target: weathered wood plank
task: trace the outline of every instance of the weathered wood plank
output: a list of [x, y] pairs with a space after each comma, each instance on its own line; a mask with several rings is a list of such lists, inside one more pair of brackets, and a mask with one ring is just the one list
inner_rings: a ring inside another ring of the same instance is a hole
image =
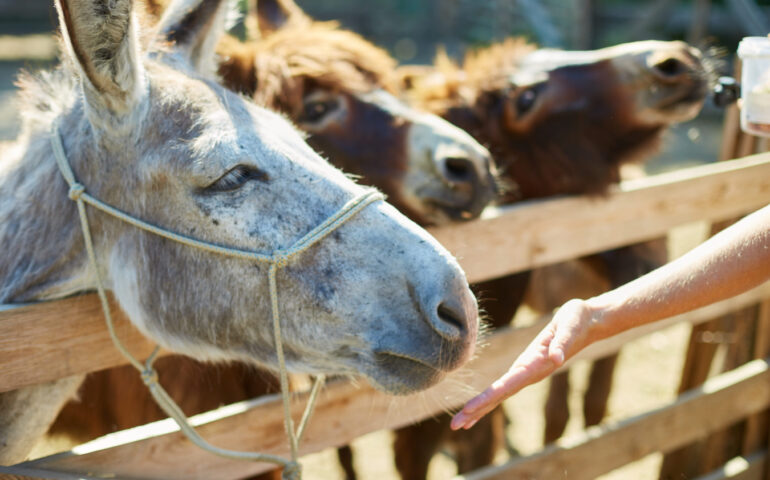
[[[391, 397], [377, 392], [366, 386], [355, 386], [341, 382], [329, 385], [322, 394], [302, 446], [303, 455], [346, 443], [364, 434], [381, 429], [403, 426], [460, 405], [475, 391], [485, 387], [505, 371], [515, 358], [550, 318], [546, 317], [530, 327], [503, 330], [492, 336], [483, 352], [466, 368], [452, 375], [449, 380], [420, 395], [407, 397]], [[200, 451], [181, 436], [170, 421], [163, 421], [102, 438], [62, 455], [36, 460], [30, 466], [76, 472], [113, 473], [121, 477], [152, 478], [238, 478], [262, 471], [270, 466], [225, 460]], [[287, 444], [283, 433], [281, 404], [277, 395], [237, 404], [195, 418], [201, 434], [215, 445], [287, 455]], [[749, 292], [708, 307], [628, 332], [590, 347], [580, 354], [577, 359], [594, 359], [618, 350], [624, 343], [677, 322], [698, 323], [733, 309], [752, 304], [770, 294], [770, 283]], [[294, 402], [294, 415], [299, 415], [304, 401]]]
[[58, 52], [58, 45], [55, 36], [49, 33], [44, 34], [34, 34], [18, 36], [4, 35], [0, 35], [0, 61], [27, 61], [31, 60], [38, 61], [54, 61]]
[[[458, 257], [473, 282], [663, 235], [674, 226], [699, 219], [716, 220], [735, 216], [750, 211], [770, 202], [770, 153], [739, 160], [693, 168], [628, 183], [605, 199], [562, 198], [503, 209], [498, 216], [452, 227], [431, 230]], [[104, 369], [124, 363], [107, 337], [97, 299], [93, 294], [0, 312], [0, 364], [4, 366], [0, 381], [0, 392], [69, 375]], [[149, 343], [123, 323], [122, 330], [128, 346], [141, 357], [150, 351]]]
[[[767, 442], [768, 430], [768, 420], [770, 416], [766, 410], [765, 412], [747, 418], [743, 441], [742, 452], [744, 455], [755, 451], [763, 446]], [[759, 309], [754, 339], [753, 359], [764, 358], [770, 356], [770, 300], [764, 300], [759, 305]]]
[[748, 456], [742, 456], [731, 459], [722, 467], [706, 475], [700, 476], [694, 480], [763, 480], [767, 457], [766, 453], [762, 452], [757, 452]]
[[624, 183], [605, 198], [568, 197], [505, 207], [492, 217], [449, 227], [434, 228], [429, 231], [460, 260], [471, 282], [481, 281], [524, 270], [662, 236], [675, 226], [696, 220], [717, 221], [745, 214], [770, 203], [770, 154], [761, 154], [741, 159], [695, 167]]
[[461, 478], [468, 480], [568, 478], [572, 480], [590, 480], [654, 452], [671, 450], [694, 440], [712, 431], [721, 429], [746, 416], [760, 411], [770, 405], [770, 363], [766, 360], [755, 360], [736, 369], [709, 380], [701, 387], [683, 394], [674, 403], [626, 420], [589, 428], [583, 432], [545, 448], [537, 454], [501, 465], [480, 470]]
[[[85, 295], [52, 302], [48, 302], [4, 310], [0, 314], [0, 392], [64, 377], [79, 373], [85, 373], [124, 364], [125, 360], [113, 345], [106, 328], [98, 298], [94, 295]], [[113, 302], [117, 332], [129, 349], [141, 358], [150, 354], [154, 346], [131, 325]]]
[[8, 467], [0, 466], [0, 480], [100, 480], [99, 478], [65, 472], [59, 472], [48, 470], [44, 470], [32, 468], [25, 468], [16, 466]]

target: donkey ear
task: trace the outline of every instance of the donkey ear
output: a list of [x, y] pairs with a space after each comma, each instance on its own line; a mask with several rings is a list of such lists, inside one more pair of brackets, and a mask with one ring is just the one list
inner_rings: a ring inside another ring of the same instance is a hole
[[268, 34], [284, 27], [290, 24], [300, 24], [309, 23], [312, 21], [293, 0], [252, 0], [256, 1], [259, 30], [262, 35]]
[[147, 88], [144, 78], [144, 71], [140, 58], [138, 38], [131, 0], [114, 0], [108, 3], [98, 0], [60, 0], [56, 3], [66, 52], [80, 69], [84, 94], [90, 114], [120, 116], [131, 113], [144, 96]]
[[160, 21], [158, 26], [161, 38], [175, 44], [176, 50], [186, 56], [197, 72], [212, 76], [216, 71], [216, 63], [215, 50], [217, 44], [225, 32], [228, 21], [236, 11], [230, 0], [174, 0], [168, 7]]

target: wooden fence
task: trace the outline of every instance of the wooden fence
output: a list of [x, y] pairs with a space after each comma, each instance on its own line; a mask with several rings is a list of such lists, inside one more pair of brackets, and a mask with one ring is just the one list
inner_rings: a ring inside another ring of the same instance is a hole
[[[624, 183], [603, 198], [567, 197], [528, 203], [488, 212], [483, 219], [431, 232], [460, 259], [471, 281], [479, 281], [665, 235], [673, 227], [695, 221], [715, 222], [739, 216], [770, 203], [770, 153], [703, 166]], [[569, 479], [590, 479], [657, 451], [669, 451], [770, 406], [770, 367], [766, 360], [757, 360], [706, 382], [704, 386], [681, 396], [676, 402], [638, 417], [594, 427], [566, 443], [549, 446], [537, 454], [467, 475], [471, 479], [514, 478], [562, 478], [553, 472], [569, 472]], [[124, 364], [108, 338], [97, 301], [92, 294], [64, 300], [4, 309], [0, 314], [0, 391]], [[93, 440], [70, 451], [22, 464], [32, 475], [42, 470], [124, 478], [238, 478], [264, 470], [271, 466], [227, 460], [200, 451], [184, 438], [169, 419]], [[301, 447], [304, 454], [347, 443], [361, 435], [384, 428], [397, 428], [441, 412], [441, 407], [461, 405], [469, 396], [449, 380], [420, 395], [429, 397], [416, 402], [414, 397], [389, 397], [368, 387], [339, 381], [325, 387]], [[218, 446], [288, 455], [279, 397], [273, 395], [231, 405], [192, 418], [203, 436]], [[469, 367], [475, 374], [455, 379], [481, 389], [503, 372], [549, 318], [543, 318], [529, 328], [505, 329], [493, 335], [479, 357]], [[578, 359], [596, 358], [618, 350], [626, 342], [681, 321], [696, 324], [770, 298], [770, 283], [740, 296], [606, 340], [583, 351]], [[762, 452], [732, 461], [708, 478], [762, 478], [766, 456]], [[119, 331], [131, 350], [144, 356], [152, 347], [119, 315]], [[297, 395], [292, 407], [298, 416], [304, 404], [304, 395]]]

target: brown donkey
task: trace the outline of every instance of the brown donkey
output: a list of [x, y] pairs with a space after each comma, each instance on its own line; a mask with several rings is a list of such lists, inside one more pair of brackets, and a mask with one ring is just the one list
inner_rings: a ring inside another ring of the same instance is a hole
[[[468, 134], [435, 115], [415, 110], [393, 96], [395, 61], [385, 52], [354, 34], [329, 23], [313, 22], [291, 2], [258, 2], [262, 39], [246, 43], [224, 36], [217, 48], [221, 60], [218, 68], [225, 85], [252, 98], [258, 103], [282, 112], [308, 133], [308, 142], [346, 172], [357, 175], [361, 182], [376, 186], [389, 195], [388, 200], [420, 224], [437, 224], [476, 217], [496, 193], [489, 153]], [[52, 434], [66, 434], [81, 442], [117, 430], [165, 418], [129, 367], [96, 373], [88, 377], [80, 392], [80, 400], [67, 405], [52, 429]], [[166, 357], [157, 362], [162, 382], [188, 415], [276, 390], [272, 376], [245, 365], [204, 366], [184, 357]], [[163, 22], [169, 26], [166, 35], [170, 43], [182, 41], [207, 15], [205, 2], [165, 14]], [[149, 9], [157, 14], [163, 7], [152, 1]], [[334, 286], [326, 287], [328, 295], [334, 295]]]
[[490, 154], [464, 131], [437, 116], [412, 108], [396, 97], [396, 62], [388, 53], [334, 22], [318, 22], [305, 15], [292, 0], [259, 0], [257, 9], [261, 38], [257, 41], [243, 42], [226, 35], [216, 50], [221, 57], [219, 72], [225, 86], [252, 98], [259, 104], [284, 113], [308, 134], [307, 142], [346, 173], [360, 176], [363, 183], [375, 185], [388, 195], [389, 202], [415, 221], [423, 225], [475, 218], [496, 195], [495, 182], [490, 173]]
[[[0, 255], [0, 303], [53, 299], [94, 289], [95, 279], [85, 254], [75, 206], [67, 197], [78, 198], [81, 188], [69, 190], [54, 161], [54, 138], [60, 138], [66, 160], [88, 193], [129, 214], [202, 241], [268, 254], [291, 245], [365, 190], [312, 151], [295, 128], [281, 116], [254, 105], [195, 70], [212, 62], [212, 47], [225, 18], [224, 0], [203, 0], [210, 15], [200, 19], [174, 47], [142, 49], [131, 0], [64, 0], [57, 2], [64, 47], [64, 67], [23, 80], [24, 125], [19, 139], [5, 150], [0, 169], [0, 242], [7, 247]], [[281, 301], [283, 343], [291, 372], [362, 375], [383, 391], [402, 393], [428, 388], [473, 354], [477, 327], [476, 302], [457, 263], [434, 239], [385, 202], [375, 202], [280, 271], [276, 281]], [[95, 252], [106, 286], [138, 329], [165, 348], [206, 360], [239, 360], [271, 369], [276, 369], [266, 265], [197, 250], [166, 240], [88, 208]], [[45, 432], [61, 405], [74, 393], [83, 377], [78, 376], [0, 394], [0, 465], [23, 460], [38, 436]], [[175, 25], [161, 24], [163, 33]]]
[[[638, 42], [590, 52], [541, 51], [521, 40], [513, 39], [467, 56], [461, 69], [441, 55], [433, 67], [403, 68], [402, 76], [413, 102], [439, 114], [463, 128], [490, 149], [503, 177], [517, 186], [505, 195], [503, 203], [562, 194], [600, 194], [620, 178], [620, 166], [643, 158], [655, 150], [669, 124], [690, 119], [699, 112], [707, 92], [710, 67], [701, 52], [681, 42]], [[542, 312], [550, 311], [570, 298], [590, 296], [630, 280], [665, 261], [665, 250], [648, 244], [610, 251], [576, 262], [541, 269], [510, 276], [474, 286], [493, 327], [509, 323], [529, 288], [529, 301]], [[397, 467], [405, 479], [425, 479], [428, 463], [449, 431], [449, 416], [409, 427], [397, 435], [396, 446]], [[468, 432], [454, 432], [459, 472], [466, 472], [489, 463], [502, 442], [503, 424], [500, 408], [495, 415], [489, 415]], [[586, 425], [596, 424], [603, 418], [615, 361], [615, 356], [595, 362], [584, 406]], [[546, 409], [546, 443], [560, 437], [568, 419], [566, 374], [555, 376]]]

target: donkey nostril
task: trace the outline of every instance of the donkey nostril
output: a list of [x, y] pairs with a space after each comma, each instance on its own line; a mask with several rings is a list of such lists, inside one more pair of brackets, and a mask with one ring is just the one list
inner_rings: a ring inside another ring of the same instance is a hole
[[665, 77], [674, 77], [682, 74], [687, 72], [688, 68], [683, 62], [675, 58], [667, 58], [667, 59], [657, 63], [653, 67], [658, 73]]
[[470, 159], [461, 157], [451, 157], [443, 159], [444, 174], [449, 181], [456, 182], [468, 182], [473, 180], [475, 171], [473, 163]]
[[466, 331], [467, 323], [465, 319], [465, 315], [463, 313], [448, 305], [445, 302], [440, 304], [437, 309], [438, 318], [444, 323], [456, 328], [460, 334]]

